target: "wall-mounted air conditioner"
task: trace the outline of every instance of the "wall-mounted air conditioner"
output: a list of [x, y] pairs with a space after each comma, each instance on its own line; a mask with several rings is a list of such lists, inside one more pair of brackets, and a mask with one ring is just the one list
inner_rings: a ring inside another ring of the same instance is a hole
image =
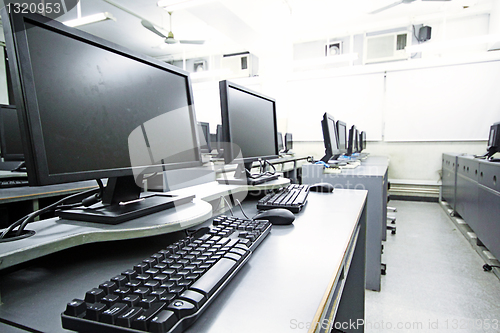
[[223, 75], [228, 79], [232, 78], [249, 77], [256, 76], [258, 72], [258, 58], [254, 55], [249, 52], [243, 52], [239, 53], [229, 54], [223, 55], [221, 62], [221, 70], [229, 69], [228, 75]]
[[364, 63], [372, 63], [402, 60], [408, 59], [409, 55], [405, 50], [405, 48], [410, 42], [410, 33], [406, 31], [392, 33], [368, 36], [366, 36], [365, 41]]

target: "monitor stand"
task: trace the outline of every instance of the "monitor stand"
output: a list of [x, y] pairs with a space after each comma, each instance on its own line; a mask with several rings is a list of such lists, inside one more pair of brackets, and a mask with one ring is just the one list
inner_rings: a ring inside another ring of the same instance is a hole
[[223, 176], [223, 178], [218, 178], [217, 180], [220, 184], [241, 185], [257, 185], [273, 180], [278, 179], [279, 175], [275, 174], [271, 175], [266, 175], [262, 174], [261, 176], [254, 178], [247, 176], [247, 170], [251, 170], [253, 162], [246, 162], [243, 164], [239, 164], [234, 174], [234, 177], [227, 177]]
[[110, 178], [104, 191], [102, 202], [93, 205], [89, 207], [68, 209], [66, 210], [56, 211], [56, 215], [64, 219], [107, 224], [117, 224], [177, 206], [191, 201], [196, 196], [192, 195], [174, 195], [155, 193], [156, 194], [141, 193], [141, 188], [136, 185], [135, 180], [133, 176], [121, 176], [123, 177]]

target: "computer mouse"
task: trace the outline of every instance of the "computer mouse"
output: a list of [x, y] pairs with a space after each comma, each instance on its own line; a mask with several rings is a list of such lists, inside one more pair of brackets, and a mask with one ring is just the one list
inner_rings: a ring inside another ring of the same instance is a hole
[[292, 224], [295, 219], [295, 215], [290, 211], [286, 209], [282, 208], [272, 208], [274, 209], [267, 210], [263, 212], [256, 215], [253, 219], [258, 220], [268, 220], [271, 224], [276, 225], [288, 225]]
[[320, 183], [318, 183], [311, 185], [310, 184], [309, 191], [316, 192], [320, 192], [329, 193], [333, 192], [334, 188], [334, 187], [332, 184], [324, 182]]

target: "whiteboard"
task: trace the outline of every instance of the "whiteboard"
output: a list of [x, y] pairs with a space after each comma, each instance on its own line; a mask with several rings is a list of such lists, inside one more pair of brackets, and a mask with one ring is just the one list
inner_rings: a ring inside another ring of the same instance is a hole
[[488, 62], [392, 72], [387, 72], [385, 110], [385, 141], [460, 141], [487, 140], [490, 126], [495, 122], [500, 121], [500, 61]]
[[336, 121], [340, 120], [347, 123], [348, 128], [354, 124], [359, 129], [367, 132], [367, 140], [382, 140], [383, 118], [384, 81], [384, 73], [376, 73], [368, 74], [317, 79], [289, 81], [287, 85], [288, 132], [293, 133], [294, 141], [322, 141], [321, 119], [325, 112], [330, 113]]

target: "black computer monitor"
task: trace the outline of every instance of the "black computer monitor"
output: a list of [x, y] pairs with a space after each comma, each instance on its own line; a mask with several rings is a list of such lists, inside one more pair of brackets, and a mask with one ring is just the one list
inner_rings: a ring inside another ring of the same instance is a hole
[[210, 153], [211, 151], [210, 132], [209, 123], [205, 122], [198, 122], [200, 130], [201, 128], [201, 133], [199, 133], [200, 144], [201, 152], [204, 153]]
[[347, 151], [346, 155], [349, 156], [350, 156], [357, 151], [357, 130], [355, 125], [352, 125], [350, 129], [349, 128], [348, 141]]
[[347, 152], [347, 148], [348, 144], [347, 143], [347, 127], [345, 122], [338, 120], [336, 125], [337, 129], [338, 139], [339, 150], [341, 154], [345, 154]]
[[285, 152], [288, 152], [292, 150], [293, 148], [293, 144], [292, 133], [286, 133], [285, 136]]
[[5, 161], [24, 161], [24, 154], [17, 112], [15, 105], [0, 105], [0, 141], [1, 155]]
[[331, 160], [335, 160], [339, 157], [341, 153], [339, 148], [338, 137], [335, 120], [331, 115], [325, 112], [321, 121], [324, 143], [325, 150], [325, 154], [320, 161], [327, 163]]
[[245, 178], [250, 171], [253, 162], [259, 160], [265, 160], [279, 156], [278, 147], [277, 129], [276, 106], [275, 100], [262, 94], [225, 80], [220, 82], [220, 97], [221, 105], [222, 127], [226, 144], [224, 148], [224, 155], [225, 163], [233, 163], [243, 162], [245, 170], [241, 170], [235, 174], [235, 178]]
[[488, 158], [492, 157], [495, 153], [500, 152], [500, 122], [496, 122], [498, 123], [495, 123], [490, 127], [489, 138], [488, 137], [487, 158]]
[[220, 124], [219, 123], [216, 127], [216, 147], [218, 154], [217, 158], [223, 158], [224, 156], [224, 139], [222, 125]]
[[282, 133], [280, 132], [278, 132], [278, 151], [281, 152], [284, 150], [284, 146]]
[[29, 181], [30, 185], [45, 185], [95, 179], [109, 178], [100, 203], [85, 209], [74, 209], [58, 212], [59, 216], [70, 219], [114, 224], [174, 206], [179, 199], [184, 202], [192, 199], [156, 194], [139, 199], [144, 178], [163, 171], [201, 165], [201, 159], [191, 84], [189, 73], [169, 64], [146, 56], [36, 14], [17, 14], [12, 10], [9, 14], [4, 8], [1, 13], [18, 111]]
[[358, 141], [359, 152], [362, 152], [365, 148], [366, 150], [366, 133], [365, 131], [361, 131], [359, 135], [359, 143]]

